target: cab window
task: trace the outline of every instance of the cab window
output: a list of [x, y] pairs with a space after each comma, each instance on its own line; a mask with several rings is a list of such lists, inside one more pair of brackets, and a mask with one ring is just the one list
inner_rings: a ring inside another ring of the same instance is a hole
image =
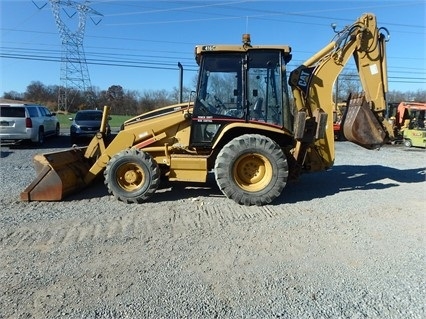
[[248, 64], [247, 97], [249, 105], [249, 116], [250, 120], [266, 122], [277, 125], [282, 125], [282, 98], [283, 94], [282, 90], [280, 54], [276, 51], [266, 51], [251, 51], [249, 55]]
[[241, 54], [228, 54], [225, 58], [222, 52], [219, 57], [215, 54], [205, 55], [201, 71], [197, 101], [201, 105], [197, 109], [200, 113], [194, 115], [207, 115], [223, 117], [224, 116], [243, 118], [245, 114], [243, 109], [242, 100], [242, 94], [241, 77], [242, 71]]

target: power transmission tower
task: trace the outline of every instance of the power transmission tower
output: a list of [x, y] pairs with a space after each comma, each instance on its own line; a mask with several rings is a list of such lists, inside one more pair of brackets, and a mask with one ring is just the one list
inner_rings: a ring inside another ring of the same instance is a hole
[[[89, 7], [89, 1], [80, 2], [69, 0], [49, 0], [58, 30], [60, 34], [62, 45], [61, 62], [60, 77], [61, 83], [58, 95], [58, 110], [68, 111], [69, 107], [78, 92], [83, 92], [86, 104], [91, 108], [96, 108], [95, 97], [91, 83], [83, 46], [83, 42], [87, 17], [90, 16], [92, 22], [96, 25], [102, 20], [95, 21], [91, 16], [93, 15], [100, 17], [104, 15]], [[67, 24], [62, 17], [65, 14], [64, 18], [70, 19], [74, 17], [78, 12], [78, 25], [74, 32]], [[40, 7], [34, 1], [32, 2], [41, 10], [47, 3]]]

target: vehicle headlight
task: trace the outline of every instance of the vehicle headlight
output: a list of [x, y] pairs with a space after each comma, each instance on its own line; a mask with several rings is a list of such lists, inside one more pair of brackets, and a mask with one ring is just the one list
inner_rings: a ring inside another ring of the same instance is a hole
[[70, 128], [71, 132], [72, 133], [79, 133], [81, 130], [79, 126], [74, 124], [73, 125], [72, 124]]

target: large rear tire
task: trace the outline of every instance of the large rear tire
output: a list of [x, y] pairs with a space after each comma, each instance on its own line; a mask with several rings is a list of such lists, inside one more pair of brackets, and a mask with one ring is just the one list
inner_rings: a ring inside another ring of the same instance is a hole
[[234, 139], [224, 146], [218, 155], [215, 165], [215, 177], [218, 185], [222, 192], [229, 198], [240, 204], [247, 205], [264, 205], [270, 203], [280, 195], [287, 182], [288, 174], [288, 167], [287, 160], [281, 148], [271, 139], [262, 135], [252, 134], [247, 134]]
[[150, 154], [134, 149], [129, 149], [120, 152], [111, 158], [104, 171], [105, 183], [108, 189], [109, 193], [114, 195], [117, 199], [127, 203], [141, 203], [145, 201], [155, 193], [160, 181], [160, 171], [157, 164]]

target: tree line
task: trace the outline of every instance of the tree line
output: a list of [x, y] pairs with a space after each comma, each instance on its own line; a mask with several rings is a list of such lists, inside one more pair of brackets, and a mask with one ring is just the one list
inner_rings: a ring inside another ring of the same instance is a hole
[[[142, 92], [124, 89], [119, 85], [112, 85], [106, 90], [95, 89], [90, 92], [81, 92], [73, 90], [68, 90], [68, 106], [66, 110], [58, 110], [58, 93], [62, 88], [57, 85], [45, 85], [38, 81], [34, 81], [27, 86], [26, 91], [21, 93], [14, 91], [4, 92], [2, 98], [10, 100], [27, 101], [42, 104], [46, 106], [53, 111], [60, 111], [73, 113], [82, 109], [88, 109], [96, 107], [101, 109], [105, 104], [111, 107], [112, 114], [119, 115], [136, 115], [164, 106], [170, 105], [179, 102], [180, 91], [175, 87], [172, 91], [162, 90], [146, 90]], [[88, 93], [93, 96], [95, 105], [89, 105], [87, 97]], [[182, 96], [189, 96], [191, 90], [183, 88]]]
[[[160, 107], [178, 103], [180, 98], [180, 90], [175, 87], [171, 91], [163, 90], [146, 90], [141, 92], [133, 90], [125, 90], [121, 85], [112, 85], [106, 90], [102, 90], [96, 89], [91, 92], [94, 96], [96, 107], [101, 108], [105, 105], [110, 106], [112, 114], [119, 115], [135, 115], [144, 113]], [[27, 86], [26, 91], [21, 93], [14, 91], [4, 92], [2, 99], [26, 101], [43, 104], [53, 111], [58, 111], [58, 93], [61, 87], [57, 85], [45, 85], [38, 81], [34, 81]], [[387, 93], [387, 103], [398, 103], [402, 101], [407, 101], [426, 102], [426, 90], [422, 90], [402, 92], [393, 90]], [[64, 111], [73, 113], [81, 109], [94, 108], [88, 104], [85, 92], [70, 91], [69, 108]], [[343, 79], [339, 80], [338, 91], [335, 95], [337, 102], [344, 101], [348, 96], [350, 92], [357, 92], [361, 89], [359, 83], [349, 80]], [[188, 102], [191, 90], [184, 87], [182, 91], [183, 100]]]

